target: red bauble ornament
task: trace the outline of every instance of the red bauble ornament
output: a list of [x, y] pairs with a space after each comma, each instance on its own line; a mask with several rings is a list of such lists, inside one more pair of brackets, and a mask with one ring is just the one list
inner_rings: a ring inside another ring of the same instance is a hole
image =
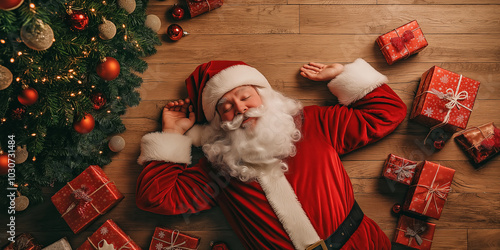
[[98, 75], [103, 79], [109, 81], [114, 80], [120, 73], [120, 66], [119, 62], [115, 59], [111, 57], [106, 57], [103, 62], [97, 65], [97, 66], [96, 70]]
[[185, 14], [185, 10], [181, 7], [175, 4], [171, 11], [171, 14], [174, 20], [180, 20], [184, 18]]
[[69, 14], [68, 18], [69, 24], [70, 24], [72, 29], [77, 30], [79, 31], [84, 30], [88, 27], [89, 21], [89, 19], [87, 15], [84, 11], [80, 10], [71, 10], [67, 13]]
[[82, 120], [75, 122], [73, 125], [73, 129], [74, 127], [75, 131], [81, 134], [85, 134], [91, 132], [93, 129], [95, 125], [95, 121], [92, 115], [88, 113], [81, 119]]
[[439, 140], [434, 141], [434, 143], [433, 144], [435, 149], [440, 150], [444, 147], [445, 143], [445, 141], [441, 139]]
[[7, 175], [8, 173], [9, 165], [8, 167], [9, 161], [9, 159], [8, 154], [1, 154], [0, 157], [0, 176]]
[[229, 250], [229, 248], [226, 243], [222, 242], [210, 242], [211, 250]]
[[397, 203], [393, 205], [392, 210], [395, 214], [399, 214], [401, 211], [401, 205]]
[[171, 39], [172, 41], [176, 41], [182, 38], [183, 36], [188, 35], [188, 33], [183, 31], [182, 27], [177, 24], [171, 24], [167, 29], [167, 34], [170, 40]]
[[3, 10], [12, 10], [17, 8], [22, 4], [24, 0], [1, 0], [0, 3], [0, 9]]
[[33, 88], [31, 87], [29, 87], [25, 89], [18, 95], [18, 101], [22, 104], [28, 106], [33, 104], [37, 101], [39, 96], [37, 91]]
[[102, 108], [106, 103], [107, 101], [105, 97], [102, 93], [94, 93], [96, 94], [92, 94], [91, 98], [90, 98], [93, 104], [93, 108], [96, 110], [98, 110]]

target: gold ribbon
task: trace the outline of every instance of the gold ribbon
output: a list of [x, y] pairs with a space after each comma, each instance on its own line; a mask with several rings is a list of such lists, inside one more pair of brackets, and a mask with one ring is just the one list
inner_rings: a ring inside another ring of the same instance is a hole
[[171, 240], [170, 242], [154, 237], [153, 238], [153, 239], [170, 245], [171, 246], [161, 248], [164, 250], [183, 249], [190, 250], [194, 250], [196, 249], [185, 247], [181, 247], [187, 242], [185, 241], [176, 244], [177, 239], [180, 234], [180, 231], [176, 229], [172, 232], [171, 236]]
[[436, 172], [434, 178], [431, 183], [430, 186], [420, 185], [422, 184], [413, 185], [416, 186], [422, 187], [428, 189], [427, 194], [424, 200], [425, 201], [427, 201], [426, 205], [422, 213], [423, 214], [425, 215], [432, 200], [434, 200], [436, 211], [438, 210], [437, 200], [436, 197], [441, 199], [446, 200], [446, 195], [450, 192], [451, 188], [447, 186], [452, 183], [448, 182], [441, 185], [436, 184], [434, 188], [434, 183], [436, 179], [437, 175], [439, 171], [440, 166], [439, 164]]
[[[76, 207], [78, 206], [77, 202], [73, 202], [73, 203], [69, 205], [65, 212], [60, 216], [63, 217]], [[110, 183], [112, 183], [112, 181], [109, 181], [103, 184], [93, 192], [92, 193], [88, 195], [90, 197], [102, 188]], [[98, 210], [91, 201], [87, 202], [94, 208], [96, 212], [102, 215], [103, 213]], [[73, 192], [76, 191], [71, 185], [69, 181], [67, 184]]]

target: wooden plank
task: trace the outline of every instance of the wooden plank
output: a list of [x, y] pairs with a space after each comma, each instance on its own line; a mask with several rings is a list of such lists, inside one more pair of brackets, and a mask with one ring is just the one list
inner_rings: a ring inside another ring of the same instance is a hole
[[366, 4], [376, 4], [377, 0], [327, 0], [288, 0], [288, 4], [296, 4], [307, 5], [311, 4], [326, 5], [338, 5], [349, 4], [349, 5], [353, 4], [357, 5]]
[[[300, 8], [300, 34], [376, 34], [381, 35], [413, 20], [417, 20], [425, 35], [455, 33], [461, 34], [468, 33], [498, 33], [500, 30], [498, 29], [500, 6], [496, 5], [377, 5], [364, 5], [360, 6], [354, 5], [344, 5], [340, 6], [332, 5], [302, 5]], [[353, 22], [351, 17], [358, 17], [357, 21]], [[443, 15], [444, 11], [447, 15]]]
[[[255, 4], [262, 5], [268, 5], [283, 4], [287, 4], [287, 0], [224, 0], [223, 6], [221, 8], [226, 6], [235, 5], [248, 5], [252, 4], [257, 5]], [[149, 10], [163, 6], [167, 6], [169, 7], [175, 4], [179, 4], [179, 0], [161, 0], [159, 1], [149, 1], [147, 10], [149, 11]], [[198, 18], [198, 15], [197, 17], [194, 18]]]
[[499, 0], [377, 0], [378, 5], [379, 4], [394, 4], [401, 5], [412, 4], [431, 5], [450, 4], [463, 5], [461, 4], [468, 5], [477, 5], [484, 4], [491, 5], [496, 4], [494, 5], [500, 4]]
[[[467, 229], [449, 229], [440, 227], [437, 223], [432, 244], [432, 249], [435, 250], [441, 249], [444, 250], [454, 249], [455, 250], [463, 250], [467, 249]], [[395, 233], [395, 229], [391, 230], [383, 230], [392, 241]], [[392, 250], [405, 250], [410, 249], [398, 244], [393, 244]], [[396, 226], [394, 224], [394, 229]]]
[[500, 229], [487, 229], [473, 228], [468, 230], [468, 249], [480, 249], [489, 250], [500, 249]]
[[[386, 62], [375, 43], [377, 35], [316, 35], [288, 34], [258, 35], [204, 35], [192, 34], [175, 43], [164, 42], [162, 46], [158, 47], [158, 53], [148, 58], [147, 63], [191, 63], [198, 64], [213, 60], [239, 60], [244, 59], [248, 63], [253, 65], [261, 62], [278, 63], [297, 62], [301, 64], [311, 61], [323, 62], [335, 59], [342, 62], [349, 62], [361, 56], [370, 62]], [[456, 34], [452, 35], [432, 34], [426, 36], [430, 46], [418, 54], [407, 59], [408, 62], [430, 62], [437, 63], [445, 61], [450, 62], [497, 62], [500, 55], [500, 50], [494, 46], [500, 38], [500, 34]], [[478, 39], [482, 43], [477, 43]]]
[[[191, 34], [259, 34], [266, 33], [270, 34], [279, 33], [299, 33], [299, 6], [295, 5], [223, 5], [222, 7], [191, 19], [186, 19], [179, 21], [174, 20], [170, 17], [168, 12], [173, 6], [155, 6], [148, 9], [148, 14], [152, 14], [156, 15], [160, 18], [162, 25], [157, 34], [166, 34], [167, 27], [173, 23], [177, 23], [187, 32]], [[224, 25], [219, 24], [224, 23]]]

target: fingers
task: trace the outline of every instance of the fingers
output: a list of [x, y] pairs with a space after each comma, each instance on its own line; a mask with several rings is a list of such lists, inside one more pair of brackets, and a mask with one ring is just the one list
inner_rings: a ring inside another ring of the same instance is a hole
[[193, 111], [193, 107], [191, 104], [189, 107], [189, 113], [188, 117], [190, 121], [194, 123], [196, 119], [195, 114]]
[[168, 102], [165, 106], [164, 109], [166, 109], [170, 111], [181, 111], [185, 112], [187, 109], [188, 104], [189, 106], [189, 99], [184, 100], [178, 99], [180, 100], [172, 101]]
[[320, 69], [325, 67], [325, 65], [320, 63], [311, 62], [308, 64], [314, 67], [316, 67]]
[[305, 64], [307, 65], [305, 65], [301, 68], [305, 68], [304, 69], [313, 71], [317, 72], [321, 70], [321, 68], [313, 65]]

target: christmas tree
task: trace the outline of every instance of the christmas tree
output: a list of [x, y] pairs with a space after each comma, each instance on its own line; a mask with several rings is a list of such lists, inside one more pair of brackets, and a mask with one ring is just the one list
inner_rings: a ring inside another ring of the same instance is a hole
[[[161, 44], [157, 34], [145, 24], [147, 0], [3, 0], [0, 4], [0, 146], [3, 152], [0, 159], [1, 171], [0, 181], [2, 189], [13, 186], [35, 203], [42, 200], [41, 188], [69, 181], [90, 165], [103, 166], [111, 162], [108, 142], [111, 137], [126, 130], [119, 115], [124, 114], [127, 107], [137, 105], [141, 99], [136, 89], [143, 81], [136, 73], [146, 71], [147, 63], [141, 58], [156, 53], [155, 45]], [[7, 175], [9, 153], [15, 157], [15, 174]]]

